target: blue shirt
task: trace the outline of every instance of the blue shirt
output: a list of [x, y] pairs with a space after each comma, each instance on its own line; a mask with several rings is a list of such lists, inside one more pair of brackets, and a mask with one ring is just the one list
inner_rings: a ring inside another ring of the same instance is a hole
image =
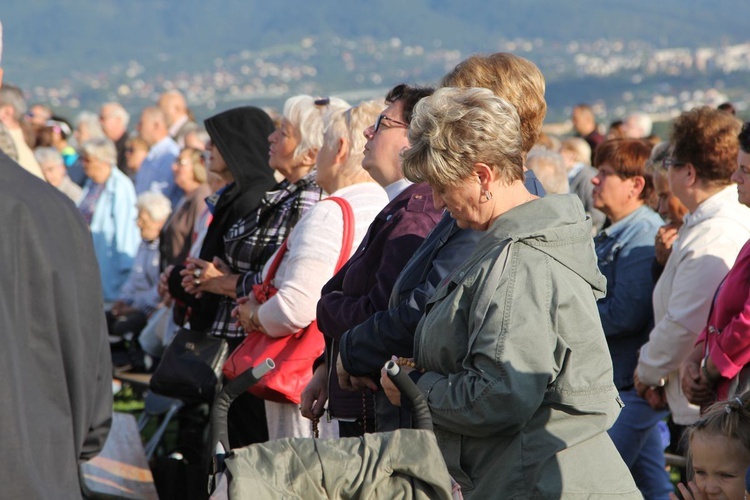
[[179, 147], [175, 141], [169, 137], [166, 137], [150, 148], [149, 152], [135, 176], [135, 191], [137, 196], [147, 191], [156, 191], [168, 196], [174, 208], [185, 193], [175, 184], [172, 168], [174, 162], [179, 153]]
[[137, 308], [148, 315], [157, 307], [161, 300], [157, 288], [160, 273], [159, 264], [159, 239], [151, 241], [143, 240], [140, 244], [129, 275], [121, 290], [120, 299]]
[[[129, 274], [141, 240], [136, 223], [137, 212], [135, 204], [136, 200], [135, 193], [131, 180], [114, 166], [102, 192], [96, 201], [90, 226], [95, 251], [100, 271], [105, 302], [113, 302], [119, 298], [121, 288]], [[82, 200], [86, 199], [87, 193], [95, 184], [88, 178], [83, 191]]]
[[656, 234], [663, 221], [652, 209], [644, 205], [599, 233], [594, 239], [599, 269], [607, 280], [607, 295], [597, 303], [603, 328], [613, 361], [615, 384], [619, 390], [624, 390], [633, 385], [633, 375], [638, 359], [638, 350], [648, 339], [653, 322], [652, 292], [655, 284], [651, 272], [651, 265], [655, 255], [654, 243]]

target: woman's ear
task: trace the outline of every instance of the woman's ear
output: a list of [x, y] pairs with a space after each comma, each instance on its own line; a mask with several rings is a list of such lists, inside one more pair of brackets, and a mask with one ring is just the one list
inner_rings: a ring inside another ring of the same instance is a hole
[[697, 173], [695, 168], [692, 163], [687, 163], [683, 168], [687, 169], [686, 170], [685, 181], [686, 179], [686, 186], [694, 186], [698, 178], [697, 177]]
[[310, 166], [315, 165], [317, 158], [318, 152], [318, 148], [310, 148], [303, 153], [301, 159], [301, 163], [306, 166]]
[[338, 149], [335, 156], [335, 164], [342, 164], [348, 159], [349, 155], [349, 148], [350, 150], [349, 140], [345, 137], [341, 137], [338, 141]]
[[496, 174], [493, 168], [486, 164], [482, 163], [474, 163], [474, 173], [478, 178], [483, 190], [489, 189], [490, 185], [496, 178]]
[[635, 176], [630, 179], [634, 182], [633, 183], [634, 188], [636, 197], [640, 197], [641, 192], [642, 192], [645, 187], [645, 178], [642, 176]]

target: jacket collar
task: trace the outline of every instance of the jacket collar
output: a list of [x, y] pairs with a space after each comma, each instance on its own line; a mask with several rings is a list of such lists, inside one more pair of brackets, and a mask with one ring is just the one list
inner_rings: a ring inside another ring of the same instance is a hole
[[714, 217], [725, 207], [730, 204], [739, 204], [737, 186], [733, 184], [723, 189], [702, 202], [693, 213], [689, 213], [684, 216], [684, 227], [687, 228], [698, 224], [704, 220]]
[[625, 230], [632, 224], [647, 217], [652, 211], [652, 209], [644, 204], [622, 219], [601, 231], [598, 236], [603, 236], [613, 238], [617, 236]]

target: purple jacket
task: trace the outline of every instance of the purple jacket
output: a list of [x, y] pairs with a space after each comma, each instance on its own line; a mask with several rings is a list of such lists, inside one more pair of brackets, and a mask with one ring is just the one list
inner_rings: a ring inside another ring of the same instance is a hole
[[[317, 307], [317, 320], [319, 329], [325, 334], [327, 342], [326, 355], [329, 370], [336, 369], [332, 362], [338, 354], [338, 341], [346, 331], [364, 321], [378, 311], [386, 310], [394, 283], [409, 259], [420, 246], [424, 239], [441, 218], [442, 210], [436, 210], [433, 203], [431, 188], [425, 184], [415, 184], [408, 187], [388, 204], [375, 218], [358, 249], [344, 266], [322, 289], [322, 295]], [[362, 396], [357, 393], [346, 392], [339, 388], [337, 376], [332, 372], [329, 388], [329, 409], [334, 417], [362, 417]]]

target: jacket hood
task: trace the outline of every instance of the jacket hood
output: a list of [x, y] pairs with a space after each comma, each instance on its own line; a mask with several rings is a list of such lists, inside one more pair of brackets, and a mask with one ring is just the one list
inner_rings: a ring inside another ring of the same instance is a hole
[[596, 297], [601, 298], [606, 293], [606, 279], [599, 271], [593, 243], [591, 218], [587, 218], [580, 200], [574, 195], [552, 195], [518, 206], [499, 217], [490, 229], [496, 237], [502, 240], [508, 239], [528, 245], [546, 254], [588, 282], [594, 291]]
[[269, 146], [268, 137], [274, 130], [274, 125], [270, 117], [261, 109], [250, 106], [245, 106], [231, 109], [204, 120], [206, 129], [213, 143], [217, 146], [241, 191], [254, 190], [262, 186], [263, 193], [275, 183], [272, 170], [269, 165]]

